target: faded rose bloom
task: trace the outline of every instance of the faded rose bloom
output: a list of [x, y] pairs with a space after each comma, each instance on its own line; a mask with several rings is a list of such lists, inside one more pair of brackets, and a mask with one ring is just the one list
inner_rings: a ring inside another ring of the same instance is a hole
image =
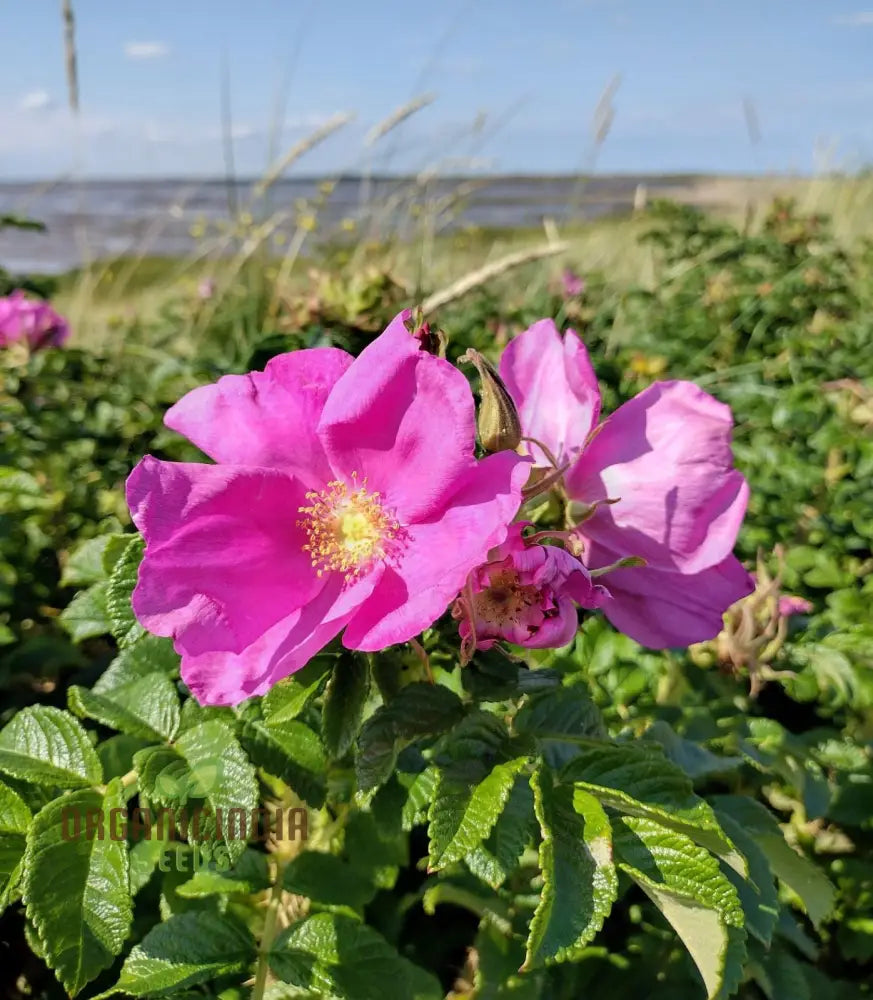
[[476, 568], [470, 576], [467, 587], [453, 608], [453, 616], [460, 619], [459, 631], [462, 639], [462, 661], [468, 661], [475, 649], [488, 650], [499, 640], [533, 648], [557, 648], [571, 642], [578, 626], [577, 605], [587, 608], [602, 607], [609, 599], [609, 592], [602, 586], [594, 584], [587, 569], [573, 554], [558, 546], [541, 544], [538, 536], [524, 537], [524, 530], [532, 526], [527, 522], [519, 522], [510, 526], [507, 540], [490, 552], [486, 563]]
[[530, 461], [508, 451], [476, 461], [474, 401], [465, 377], [451, 364], [426, 352], [406, 328], [404, 312], [356, 359], [342, 350], [318, 347], [272, 358], [263, 372], [227, 376], [189, 393], [166, 413], [166, 425], [183, 433], [218, 464], [170, 463], [146, 456], [127, 482], [128, 504], [147, 545], [132, 603], [138, 619], [150, 632], [171, 637], [182, 658], [182, 677], [202, 704], [234, 704], [262, 692], [301, 667], [340, 632], [347, 648], [371, 652], [412, 639], [443, 613], [490, 550], [502, 542], [519, 507]]
[[504, 351], [499, 370], [517, 405], [525, 436], [539, 443], [527, 445], [537, 466], [566, 468], [564, 479], [570, 511], [584, 546], [584, 563], [591, 569], [604, 569], [627, 557], [640, 557], [647, 565], [616, 569], [607, 576], [611, 599], [603, 610], [615, 627], [645, 645], [655, 648], [689, 645], [718, 635], [725, 609], [753, 590], [752, 579], [731, 552], [748, 503], [748, 486], [742, 474], [734, 468], [731, 447], [731, 410], [691, 383], [678, 381], [655, 382], [599, 424], [600, 392], [587, 352], [572, 329], [562, 338], [552, 320], [542, 320], [514, 339]]
[[18, 341], [24, 341], [32, 352], [48, 347], [59, 347], [67, 340], [70, 332], [68, 322], [44, 301], [27, 298], [22, 290], [16, 290], [10, 296], [0, 297], [0, 347], [6, 347]]

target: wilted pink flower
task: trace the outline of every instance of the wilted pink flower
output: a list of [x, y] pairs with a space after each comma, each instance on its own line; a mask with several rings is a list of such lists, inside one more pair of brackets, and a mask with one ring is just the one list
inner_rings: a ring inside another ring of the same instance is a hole
[[404, 326], [404, 312], [357, 359], [336, 348], [315, 348], [277, 356], [260, 372], [221, 378], [216, 384], [194, 389], [168, 411], [165, 423], [189, 438], [219, 464], [177, 464], [146, 457], [128, 478], [127, 497], [136, 524], [147, 543], [133, 602], [138, 619], [153, 633], [173, 637], [186, 683], [203, 704], [233, 704], [262, 692], [303, 665], [341, 631], [347, 648], [372, 651], [413, 638], [442, 614], [472, 571], [503, 538], [519, 506], [530, 463], [510, 451], [476, 461], [474, 406], [467, 380], [453, 365], [423, 351]]
[[199, 298], [204, 301], [210, 300], [215, 295], [216, 289], [216, 284], [212, 279], [206, 278], [198, 282], [197, 293]]
[[453, 615], [461, 620], [459, 628], [466, 660], [476, 648], [486, 650], [499, 640], [534, 648], [556, 648], [570, 643], [578, 627], [576, 604], [586, 608], [600, 607], [610, 597], [607, 589], [593, 583], [587, 569], [578, 559], [565, 549], [552, 545], [542, 545], [537, 538], [524, 538], [523, 531], [530, 525], [526, 522], [511, 524], [507, 540], [489, 553], [488, 562], [476, 568], [470, 576], [469, 585], [453, 609]]
[[[516, 338], [505, 350], [499, 369], [518, 407], [526, 435], [540, 442], [558, 465], [569, 464], [564, 481], [589, 569], [604, 568], [628, 556], [642, 557], [647, 565], [613, 570], [606, 578], [612, 598], [603, 610], [615, 627], [647, 646], [658, 648], [687, 645], [718, 635], [725, 609], [754, 589], [751, 578], [731, 552], [749, 499], [747, 481], [734, 467], [731, 446], [732, 415], [729, 409], [688, 381], [656, 382], [597, 425], [601, 398], [586, 350], [572, 330], [562, 339], [552, 320], [543, 320]], [[542, 446], [530, 446], [537, 466], [552, 465]]]
[[568, 268], [563, 270], [561, 277], [561, 286], [565, 298], [575, 298], [579, 296], [584, 292], [586, 285], [585, 280], [570, 269]]
[[813, 604], [809, 601], [801, 597], [792, 595], [780, 595], [778, 603], [778, 613], [780, 617], [787, 618], [794, 615], [807, 614], [813, 610]]
[[32, 352], [43, 348], [60, 346], [67, 340], [70, 330], [67, 322], [47, 302], [27, 298], [22, 290], [17, 290], [7, 297], [0, 297], [0, 348], [22, 340], [26, 341]]

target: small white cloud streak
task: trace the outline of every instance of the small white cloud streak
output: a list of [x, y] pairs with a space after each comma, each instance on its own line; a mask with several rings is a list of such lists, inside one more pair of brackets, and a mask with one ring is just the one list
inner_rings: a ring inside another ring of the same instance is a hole
[[162, 42], [129, 42], [124, 45], [124, 52], [127, 58], [135, 60], [148, 60], [159, 59], [167, 56], [170, 50], [168, 45]]
[[859, 11], [853, 13], [835, 16], [833, 20], [835, 24], [843, 26], [855, 27], [864, 26], [873, 26], [873, 11]]
[[30, 112], [43, 111], [52, 107], [54, 102], [46, 90], [38, 89], [24, 95], [19, 104], [19, 109], [24, 112]]

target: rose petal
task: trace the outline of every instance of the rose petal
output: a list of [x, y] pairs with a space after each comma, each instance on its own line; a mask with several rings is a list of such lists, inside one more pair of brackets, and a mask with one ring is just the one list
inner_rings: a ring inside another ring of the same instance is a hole
[[405, 547], [393, 565], [389, 564], [381, 581], [347, 626], [343, 641], [348, 648], [366, 651], [374, 651], [408, 640], [430, 626], [446, 609], [462, 588], [469, 573], [485, 560], [490, 549], [504, 540], [509, 523], [519, 508], [522, 488], [528, 477], [530, 463], [511, 452], [502, 452], [484, 459], [466, 473], [446, 508], [434, 520], [409, 526]]
[[198, 464], [168, 463], [146, 456], [127, 480], [127, 497], [134, 521], [146, 540], [146, 551], [132, 601], [138, 620], [152, 633], [175, 638], [178, 649], [192, 654], [210, 650], [242, 650], [268, 628], [310, 600], [322, 586], [303, 547], [306, 538], [296, 525], [297, 509], [305, 503], [303, 485], [281, 471]]
[[[500, 373], [517, 406], [525, 436], [535, 438], [546, 446], [559, 463], [574, 458], [580, 453], [591, 430], [596, 423], [600, 412], [600, 394], [596, 376], [585, 348], [575, 331], [568, 330], [562, 339], [553, 321], [544, 318], [513, 339], [504, 350], [500, 363]], [[531, 450], [538, 465], [552, 466], [539, 447], [532, 446]]]
[[183, 654], [181, 670], [183, 679], [201, 705], [234, 705], [248, 698], [264, 693], [280, 680], [301, 668], [339, 633], [356, 608], [371, 592], [379, 580], [382, 570], [378, 569], [348, 586], [338, 575], [331, 575], [309, 603], [276, 623], [245, 648], [237, 652], [224, 650], [208, 651], [196, 656]]
[[619, 408], [605, 421], [587, 449], [566, 475], [568, 494], [583, 505], [610, 498], [621, 498], [617, 504], [602, 505], [582, 527], [582, 537], [599, 543], [622, 556], [641, 556], [653, 568], [693, 573], [720, 562], [733, 548], [748, 500], [748, 487], [742, 474], [734, 468], [731, 447], [731, 410], [689, 382], [655, 383]]
[[[643, 645], [656, 649], [685, 646], [716, 637], [723, 627], [723, 614], [731, 605], [754, 591], [754, 580], [732, 554], [715, 566], [690, 574], [637, 567], [611, 571], [603, 577], [612, 598], [604, 604], [604, 614], [617, 629]], [[593, 560], [602, 564], [614, 561], [611, 554], [595, 547], [592, 552]]]
[[333, 477], [322, 447], [315, 433], [326, 399], [353, 360], [351, 355], [335, 348], [314, 348], [280, 355], [269, 361], [263, 372], [224, 376], [215, 383], [194, 389], [170, 408], [165, 417], [166, 425], [184, 435], [215, 461], [237, 465], [281, 468], [295, 475], [310, 488], [321, 488]]
[[473, 398], [465, 377], [452, 364], [420, 350], [420, 342], [406, 330], [404, 313], [395, 318], [383, 334], [367, 347], [342, 377], [326, 403], [318, 431], [337, 476], [347, 482], [353, 473], [367, 481], [366, 489], [380, 492], [384, 504], [405, 524], [429, 518], [441, 510], [460, 477], [472, 466], [475, 431]]

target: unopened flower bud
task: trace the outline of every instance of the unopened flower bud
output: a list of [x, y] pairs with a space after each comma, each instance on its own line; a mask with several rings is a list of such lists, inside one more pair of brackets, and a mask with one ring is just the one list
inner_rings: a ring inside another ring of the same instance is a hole
[[520, 420], [515, 404], [505, 384], [493, 365], [478, 352], [470, 349], [458, 360], [474, 363], [480, 377], [480, 400], [477, 425], [480, 441], [485, 451], [492, 453], [507, 450], [517, 450], [523, 437]]

